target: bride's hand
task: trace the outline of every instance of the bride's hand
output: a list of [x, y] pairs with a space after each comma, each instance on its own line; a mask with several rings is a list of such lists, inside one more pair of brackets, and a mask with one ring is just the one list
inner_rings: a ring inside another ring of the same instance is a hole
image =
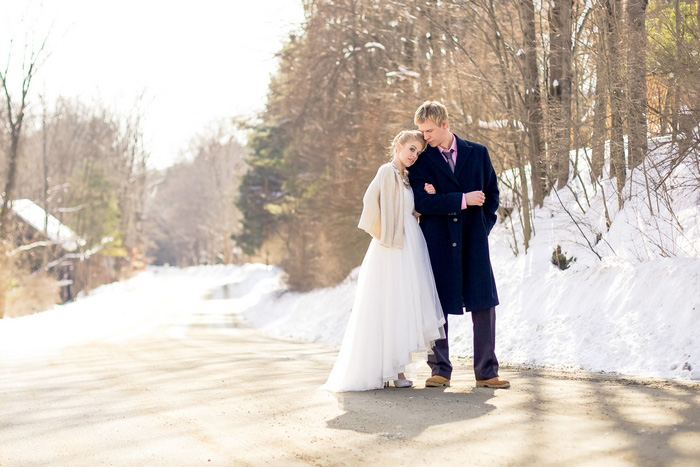
[[419, 219], [421, 215], [420, 213], [414, 210], [412, 214], [413, 214], [413, 216], [417, 219]]
[[435, 194], [436, 192], [436, 191], [433, 185], [425, 182], [424, 189], [428, 194]]

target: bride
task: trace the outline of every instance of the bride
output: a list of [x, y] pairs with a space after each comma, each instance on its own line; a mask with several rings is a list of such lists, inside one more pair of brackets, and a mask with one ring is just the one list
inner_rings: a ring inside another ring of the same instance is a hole
[[[445, 320], [438, 297], [425, 241], [414, 213], [414, 197], [408, 181], [407, 168], [413, 165], [427, 144], [419, 131], [403, 130], [392, 141], [391, 162], [382, 165], [365, 193], [359, 226], [373, 237], [360, 269], [354, 303], [337, 360], [323, 388], [333, 392], [370, 390], [386, 387], [392, 379], [396, 387], [412, 387], [412, 381], [406, 379], [404, 373], [413, 353], [430, 350], [434, 341], [446, 337], [443, 328]], [[432, 186], [426, 184], [426, 191], [432, 192]]]

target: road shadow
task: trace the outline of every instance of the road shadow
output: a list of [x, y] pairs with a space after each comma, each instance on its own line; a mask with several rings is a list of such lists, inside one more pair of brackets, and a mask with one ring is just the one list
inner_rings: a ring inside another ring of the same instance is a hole
[[[545, 371], [503, 366], [501, 375], [513, 383], [511, 390], [476, 389], [470, 360], [456, 361], [451, 388], [422, 388], [428, 367], [417, 368], [417, 388], [333, 394], [316, 389], [327, 379], [338, 348], [311, 343], [271, 338], [234, 321], [231, 312], [214, 313], [205, 308], [193, 312], [197, 319], [190, 323], [178, 323], [139, 337], [65, 348], [52, 355], [0, 358], [0, 465], [107, 465], [119, 458], [122, 465], [144, 465], [147, 453], [157, 453], [162, 465], [198, 465], [193, 454], [212, 447], [229, 457], [219, 465], [261, 465], [275, 456], [315, 465], [357, 465], [368, 459], [391, 465], [429, 463], [436, 459], [468, 459], [472, 465], [700, 465], [700, 385], [693, 385], [586, 374]], [[249, 459], [256, 452], [258, 463], [235, 463], [237, 459]], [[171, 446], [187, 446], [186, 453]]]
[[494, 397], [494, 390], [481, 388], [470, 391], [460, 391], [450, 388], [420, 388], [404, 389], [388, 388], [383, 390], [337, 393], [333, 394], [345, 413], [327, 422], [327, 427], [336, 430], [349, 430], [369, 434], [376, 434], [382, 439], [408, 439], [416, 437], [430, 427], [471, 420], [487, 415], [496, 407], [487, 402]]
[[[515, 407], [526, 424], [512, 426], [523, 435], [523, 441], [532, 446], [542, 447], [542, 439], [557, 439], [560, 445], [570, 447], [559, 452], [558, 460], [565, 465], [603, 465], [615, 461], [631, 465], [700, 465], [700, 385], [688, 382], [634, 378], [613, 375], [540, 369], [520, 369], [516, 389], [526, 395]], [[547, 449], [528, 449], [513, 460], [518, 465], [543, 465], [551, 462], [551, 451]], [[569, 419], [568, 426], [555, 421]]]

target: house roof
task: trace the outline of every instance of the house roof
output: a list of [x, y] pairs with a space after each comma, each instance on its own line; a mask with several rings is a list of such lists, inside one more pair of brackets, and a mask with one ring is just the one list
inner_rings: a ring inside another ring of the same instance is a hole
[[[46, 233], [49, 239], [60, 244], [62, 248], [68, 251], [73, 251], [77, 250], [79, 246], [83, 246], [87, 243], [68, 227], [60, 222], [60, 221], [49, 213]], [[46, 211], [29, 199], [20, 199], [11, 201], [11, 210], [18, 216], [37, 230], [41, 232], [45, 232]]]

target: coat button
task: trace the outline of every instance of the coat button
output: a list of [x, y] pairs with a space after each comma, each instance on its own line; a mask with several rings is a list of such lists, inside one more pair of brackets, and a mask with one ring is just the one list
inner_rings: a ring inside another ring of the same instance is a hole
[[452, 246], [455, 247], [457, 246], [457, 243], [453, 243]]
[[453, 221], [456, 222], [459, 220], [457, 218], [453, 218]]

